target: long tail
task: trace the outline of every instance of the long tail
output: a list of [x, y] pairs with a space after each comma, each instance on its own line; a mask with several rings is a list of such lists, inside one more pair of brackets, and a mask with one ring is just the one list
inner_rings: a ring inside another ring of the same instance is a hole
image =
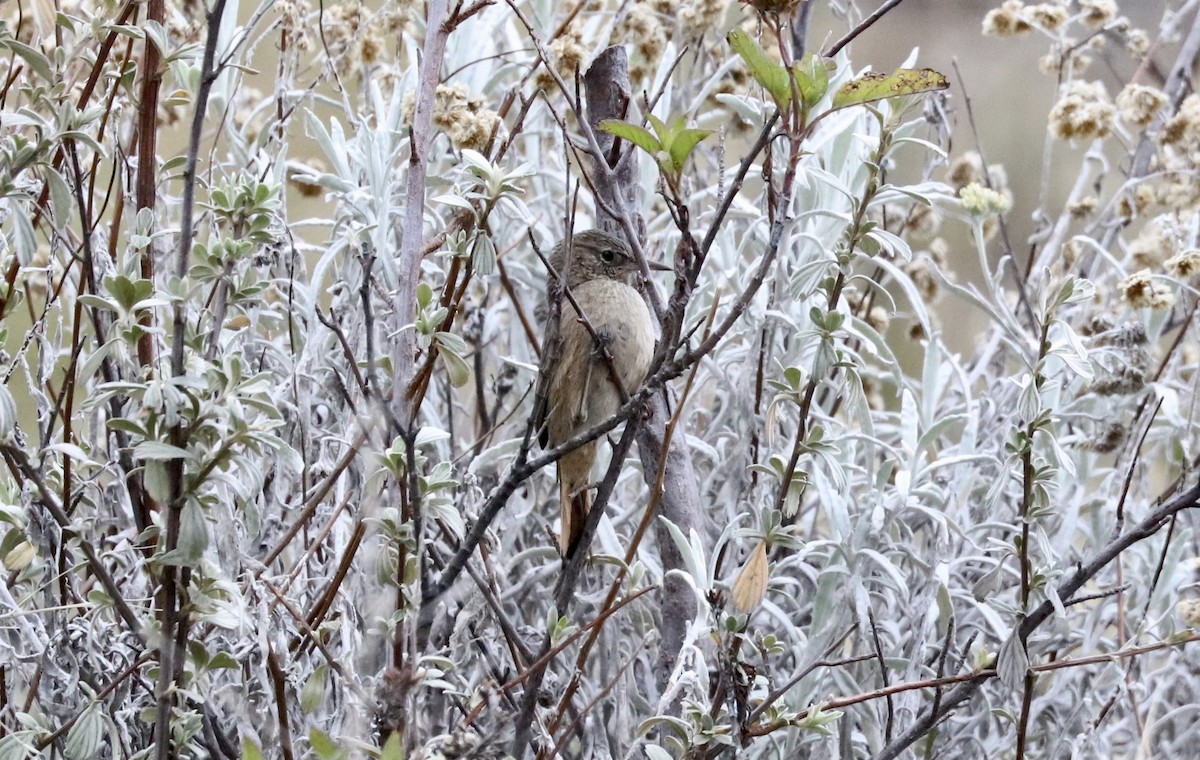
[[561, 526], [560, 541], [560, 551], [565, 558], [578, 542], [591, 507], [591, 497], [590, 490], [584, 489], [572, 497], [571, 491], [580, 486], [565, 479], [560, 467], [559, 473]]

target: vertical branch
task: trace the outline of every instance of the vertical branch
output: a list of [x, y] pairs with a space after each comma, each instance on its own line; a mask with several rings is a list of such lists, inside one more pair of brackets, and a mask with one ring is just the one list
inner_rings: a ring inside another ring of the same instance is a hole
[[[440, 81], [441, 66], [449, 33], [447, 0], [430, 0], [427, 5], [426, 23], [427, 33], [422, 50], [421, 67], [410, 134], [410, 153], [399, 261], [399, 280], [393, 304], [395, 317], [403, 326], [413, 319], [422, 258], [423, 224], [428, 163], [428, 153], [432, 138], [432, 118], [437, 85]], [[413, 407], [416, 339], [414, 331], [409, 328], [398, 331], [393, 346], [392, 362], [394, 367], [392, 412], [399, 425], [412, 426], [417, 412]]]
[[[587, 119], [600, 145], [600, 156], [593, 155], [593, 162], [607, 161], [612, 172], [594, 170], [592, 179], [597, 191], [609, 208], [624, 210], [635, 219], [639, 236], [645, 237], [645, 224], [641, 214], [637, 174], [637, 152], [619, 149], [614, 137], [597, 129], [596, 124], [605, 119], [624, 119], [627, 114], [630, 87], [627, 59], [624, 47], [610, 47], [602, 53], [583, 76], [588, 107]], [[650, 486], [665, 457], [666, 464], [660, 497], [660, 514], [675, 524], [686, 535], [699, 525], [699, 492], [690, 452], [686, 445], [686, 425], [667, 441], [665, 434], [673, 405], [669, 390], [650, 397], [647, 407], [647, 421], [639, 428], [637, 437], [639, 457]], [[682, 556], [663, 524], [656, 521], [656, 534], [664, 575], [661, 594], [662, 644], [656, 669], [659, 685], [665, 683], [684, 640], [687, 627], [696, 612], [692, 591], [684, 580], [670, 570], [686, 568]], [[602, 212], [599, 227], [615, 231], [621, 224]], [[669, 308], [683, 310], [685, 303], [672, 303]]]
[[[1033, 458], [1033, 446], [1038, 426], [1036, 420], [1026, 422], [1024, 448], [1021, 454], [1022, 498], [1019, 511], [1021, 545], [1019, 551], [1020, 573], [1020, 608], [1023, 615], [1029, 612], [1032, 567], [1029, 551], [1031, 516], [1030, 511], [1033, 505], [1036, 476]], [[1021, 709], [1016, 740], [1016, 757], [1021, 760], [1027, 756], [1028, 727], [1031, 714], [1034, 683], [1034, 671], [1027, 669], [1024, 677]], [[1038, 357], [1030, 382], [1035, 384], [1036, 392], [1040, 392], [1043, 380], [1042, 371], [1043, 363], [1050, 349], [1049, 330], [1052, 323], [1052, 314], [1048, 312], [1040, 317], [1040, 337]], [[1026, 647], [1024, 638], [1019, 646]]]
[[[160, 620], [159, 655], [159, 677], [156, 685], [155, 758], [163, 760], [176, 756], [172, 749], [170, 723], [178, 676], [183, 668], [179, 650], [186, 644], [186, 619], [179, 615], [179, 592], [187, 583], [189, 574], [186, 568], [170, 563], [164, 565], [161, 585], [157, 597]], [[174, 274], [182, 280], [187, 276], [191, 248], [195, 235], [194, 222], [195, 190], [200, 148], [209, 96], [218, 75], [215, 59], [225, 0], [216, 0], [206, 17], [206, 38], [195, 110], [190, 127], [187, 157], [183, 177], [179, 242]], [[174, 551], [178, 544], [184, 487], [184, 459], [178, 458], [169, 461], [167, 466], [171, 498], [166, 512], [164, 554]], [[185, 372], [186, 304], [178, 301], [174, 307], [171, 364], [172, 378], [180, 378]], [[187, 447], [187, 432], [180, 421], [170, 430], [170, 444], [180, 448]]]
[[[422, 566], [422, 524], [415, 456], [416, 417], [421, 396], [416, 371], [416, 335], [410, 324], [414, 318], [423, 251], [423, 228], [429, 152], [433, 134], [433, 108], [448, 36], [452, 28], [447, 0], [429, 0], [426, 6], [426, 37], [424, 41], [409, 144], [410, 151], [399, 257], [399, 270], [392, 310], [399, 327], [392, 347], [393, 389], [391, 413], [405, 444], [407, 482], [398, 485], [405, 490], [402, 500], [402, 516], [405, 523], [413, 526], [412, 547], [418, 568]], [[407, 615], [392, 644], [392, 670], [402, 684], [409, 684], [416, 667], [419, 614]], [[415, 701], [420, 689], [398, 688], [395, 703], [400, 709], [387, 729], [401, 732], [407, 755], [416, 750], [417, 735], [407, 721], [419, 714]], [[398, 556], [397, 609], [421, 609], [420, 599], [405, 600], [404, 570], [409, 558], [402, 546]]]
[[[157, 126], [159, 95], [162, 79], [162, 56], [154, 42], [148, 36], [144, 42], [139, 99], [136, 151], [138, 158], [135, 184], [136, 210], [155, 209], [157, 189]], [[146, 329], [138, 341], [138, 359], [143, 366], [151, 366], [154, 361], [154, 330]], [[143, 279], [152, 280], [154, 275], [153, 245], [149, 245], [141, 252], [140, 273]], [[148, 0], [146, 21], [163, 24], [165, 19], [165, 0]], [[146, 309], [140, 317], [138, 322], [148, 328], [152, 326], [152, 310]]]

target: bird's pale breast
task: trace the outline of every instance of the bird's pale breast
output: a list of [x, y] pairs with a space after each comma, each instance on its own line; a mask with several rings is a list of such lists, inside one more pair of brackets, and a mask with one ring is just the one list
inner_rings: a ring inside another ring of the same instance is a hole
[[[556, 404], [548, 417], [551, 442], [561, 442], [583, 429], [602, 421], [616, 412], [622, 401], [610, 378], [610, 371], [601, 351], [596, 350], [593, 338], [568, 301], [564, 301], [561, 314], [563, 354], [554, 377]], [[572, 294], [596, 334], [605, 341], [625, 393], [633, 393], [643, 380], [652, 357], [654, 342], [651, 319], [642, 297], [629, 285], [611, 279], [597, 279], [583, 283], [572, 289]]]

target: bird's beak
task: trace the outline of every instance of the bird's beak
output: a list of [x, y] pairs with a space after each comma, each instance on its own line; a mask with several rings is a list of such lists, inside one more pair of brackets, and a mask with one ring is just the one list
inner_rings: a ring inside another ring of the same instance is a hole
[[647, 264], [649, 269], [655, 271], [673, 271], [673, 267], [658, 261], [648, 259]]

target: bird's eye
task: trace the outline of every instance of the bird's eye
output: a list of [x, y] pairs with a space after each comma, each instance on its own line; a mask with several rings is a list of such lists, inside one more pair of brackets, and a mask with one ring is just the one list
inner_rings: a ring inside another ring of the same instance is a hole
[[603, 249], [600, 254], [601, 257], [605, 263], [612, 264], [616, 259], [616, 254], [613, 250], [609, 249]]

